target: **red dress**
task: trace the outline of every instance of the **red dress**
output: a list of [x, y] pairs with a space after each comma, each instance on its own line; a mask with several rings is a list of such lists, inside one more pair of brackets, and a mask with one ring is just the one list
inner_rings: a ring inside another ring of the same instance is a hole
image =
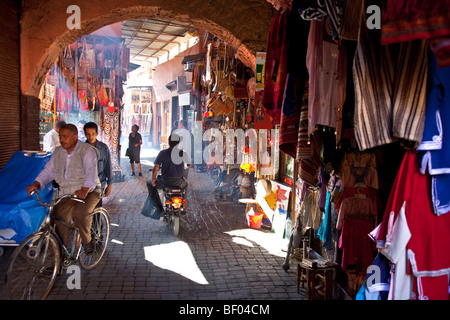
[[377, 237], [378, 247], [385, 247], [391, 241], [390, 236], [391, 227], [395, 221], [404, 202], [405, 204], [405, 214], [411, 237], [406, 247], [409, 265], [408, 273], [412, 273], [416, 279], [412, 296], [417, 298], [426, 300], [449, 299], [448, 288], [450, 269], [450, 251], [448, 246], [450, 242], [450, 213], [438, 216], [434, 214], [430, 193], [430, 176], [421, 174], [420, 171], [417, 152], [409, 150], [405, 155], [392, 189], [382, 222], [379, 228], [379, 233]]

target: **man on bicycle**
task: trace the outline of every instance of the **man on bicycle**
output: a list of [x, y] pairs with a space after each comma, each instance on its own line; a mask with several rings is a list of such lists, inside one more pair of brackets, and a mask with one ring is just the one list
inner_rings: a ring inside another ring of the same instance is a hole
[[[101, 198], [101, 186], [98, 175], [97, 163], [99, 156], [99, 151], [87, 143], [82, 142], [78, 140], [78, 131], [76, 126], [72, 124], [67, 124], [61, 128], [59, 133], [61, 146], [56, 148], [49, 161], [44, 168], [35, 179], [34, 183], [27, 187], [28, 194], [46, 185], [53, 180], [59, 185], [59, 189], [62, 195], [73, 195], [78, 198], [84, 200], [84, 203], [72, 200], [68, 198], [62, 200], [54, 210], [55, 216], [69, 225], [73, 220], [74, 224], [79, 230], [82, 243], [85, 249], [86, 254], [92, 253], [93, 249], [90, 232], [92, 221], [92, 217], [91, 213]], [[65, 244], [67, 244], [68, 236], [68, 229], [60, 222], [56, 221], [57, 231], [62, 238]]]

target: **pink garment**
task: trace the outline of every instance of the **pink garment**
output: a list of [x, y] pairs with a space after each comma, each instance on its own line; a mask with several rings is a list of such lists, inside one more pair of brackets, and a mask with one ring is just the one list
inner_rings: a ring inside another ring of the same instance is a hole
[[308, 48], [306, 60], [307, 67], [309, 74], [309, 90], [308, 113], [308, 136], [312, 133], [316, 125], [325, 125], [336, 129], [336, 139], [340, 142], [341, 132], [342, 107], [345, 100], [346, 84], [346, 51], [344, 46], [339, 47], [324, 30], [325, 26], [325, 19], [311, 21], [310, 31], [308, 41]]

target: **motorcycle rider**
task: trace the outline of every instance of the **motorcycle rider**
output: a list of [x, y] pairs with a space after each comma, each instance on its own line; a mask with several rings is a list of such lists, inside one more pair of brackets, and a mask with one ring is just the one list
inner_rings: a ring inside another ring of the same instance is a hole
[[[179, 188], [187, 188], [188, 184], [186, 179], [184, 177], [185, 163], [181, 161], [183, 153], [177, 146], [179, 143], [179, 137], [175, 134], [169, 135], [169, 148], [159, 152], [154, 162], [154, 166], [152, 170], [152, 179], [147, 181], [147, 185], [150, 197], [155, 194], [152, 190], [152, 188], [157, 188], [158, 190], [162, 190], [166, 187]], [[159, 169], [161, 169], [161, 175], [157, 177]], [[156, 202], [156, 199], [152, 200]], [[162, 201], [161, 195], [160, 198]]]

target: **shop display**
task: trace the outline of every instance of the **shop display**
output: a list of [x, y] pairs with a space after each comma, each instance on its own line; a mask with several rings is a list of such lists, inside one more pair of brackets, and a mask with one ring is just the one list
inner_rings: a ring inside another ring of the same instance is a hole
[[[409, 3], [399, 0], [386, 1], [387, 14], [382, 16], [387, 28], [369, 28], [366, 24], [368, 14], [364, 9], [371, 5], [381, 5], [380, 1], [367, 0], [350, 5], [350, 1], [328, 1], [318, 2], [294, 0], [291, 7], [282, 9], [272, 20], [266, 51], [266, 63], [256, 68], [256, 80], [259, 84], [261, 69], [265, 70], [260, 114], [268, 115], [272, 128], [279, 128], [281, 170], [272, 180], [277, 185], [291, 181], [292, 193], [287, 197], [294, 204], [282, 206], [278, 201], [274, 211], [285, 209], [288, 217], [294, 222], [293, 230], [302, 230], [302, 235], [322, 258], [335, 265], [336, 280], [352, 299], [449, 299], [449, 256], [442, 246], [448, 235], [450, 168], [445, 161], [447, 116], [444, 106], [449, 95], [447, 91], [448, 65], [445, 57], [447, 33], [438, 21], [448, 11], [443, 4], [423, 5], [422, 1]], [[382, 283], [374, 287], [371, 277], [371, 267], [380, 267]], [[244, 125], [247, 108], [238, 108], [238, 125]], [[288, 259], [302, 248], [302, 243], [289, 247]], [[286, 166], [286, 157], [294, 159], [293, 169]], [[298, 42], [288, 41], [292, 34]], [[306, 79], [301, 73], [307, 68]], [[418, 32], [419, 24], [425, 33]], [[255, 120], [262, 120], [257, 114]]]
[[[40, 116], [41, 120], [40, 131], [41, 136], [51, 129], [56, 121], [63, 120], [69, 123], [77, 124], [79, 120], [96, 122], [99, 126], [99, 139], [107, 145], [111, 152], [114, 170], [121, 172], [119, 164], [120, 160], [118, 139], [120, 131], [119, 121], [121, 101], [123, 95], [122, 82], [126, 77], [129, 66], [128, 50], [123, 43], [112, 41], [106, 37], [95, 35], [86, 35], [65, 48], [52, 67], [47, 75], [40, 107]], [[112, 121], [111, 114], [115, 115]]]

